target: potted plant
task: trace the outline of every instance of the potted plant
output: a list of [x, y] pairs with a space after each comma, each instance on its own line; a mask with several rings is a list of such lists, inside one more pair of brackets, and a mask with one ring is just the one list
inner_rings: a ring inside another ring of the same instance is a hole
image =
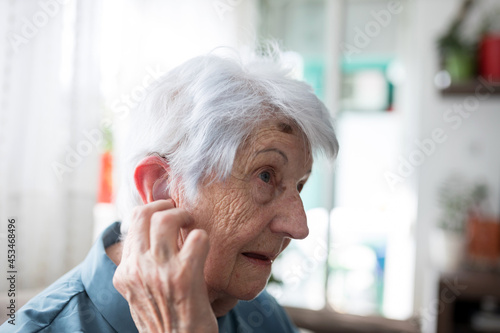
[[441, 57], [442, 67], [449, 73], [452, 82], [456, 82], [467, 81], [474, 77], [476, 64], [475, 57], [477, 48], [475, 43], [466, 41], [463, 37], [460, 30], [463, 22], [473, 3], [473, 0], [464, 0], [461, 8], [457, 16], [446, 33], [438, 39], [438, 47]]
[[497, 216], [493, 212], [491, 204], [488, 197], [488, 190], [486, 185], [477, 185], [472, 192], [472, 198], [473, 202], [469, 211], [467, 233], [467, 245], [468, 263], [477, 269], [486, 269], [495, 268], [498, 264], [498, 260], [500, 257], [500, 222]]
[[431, 235], [430, 243], [431, 247], [431, 258], [437, 269], [444, 271], [455, 271], [459, 269], [462, 264], [465, 257], [466, 241], [466, 237], [465, 232], [469, 209], [472, 203], [471, 190], [459, 177], [454, 176], [445, 181], [439, 190], [438, 199], [441, 212], [438, 222]]

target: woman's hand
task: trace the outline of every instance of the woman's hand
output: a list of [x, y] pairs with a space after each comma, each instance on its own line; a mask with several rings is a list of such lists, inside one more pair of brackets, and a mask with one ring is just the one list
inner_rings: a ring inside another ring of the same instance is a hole
[[182, 249], [178, 249], [178, 237], [180, 229], [192, 223], [192, 218], [185, 210], [175, 207], [172, 200], [159, 200], [134, 209], [129, 231], [125, 240], [121, 261], [115, 273], [113, 281], [115, 287], [128, 301], [133, 319], [140, 332], [218, 332], [216, 319], [210, 304], [203, 273], [209, 246], [208, 237], [204, 230], [192, 230], [185, 241]]

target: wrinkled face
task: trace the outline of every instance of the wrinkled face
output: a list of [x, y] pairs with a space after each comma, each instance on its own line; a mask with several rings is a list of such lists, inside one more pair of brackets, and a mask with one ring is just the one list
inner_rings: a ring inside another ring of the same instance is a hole
[[198, 204], [190, 211], [195, 221], [195, 228], [201, 228], [207, 231], [210, 241], [210, 249], [205, 268], [205, 278], [210, 294], [248, 300], [257, 296], [264, 288], [270, 275], [272, 262], [287, 246], [292, 238], [299, 239], [305, 238], [308, 234], [307, 220], [299, 193], [310, 175], [312, 164], [312, 158], [309, 150], [298, 131], [287, 125], [277, 123], [271, 126], [259, 129], [237, 153], [231, 175], [225, 182], [213, 182], [201, 187]]

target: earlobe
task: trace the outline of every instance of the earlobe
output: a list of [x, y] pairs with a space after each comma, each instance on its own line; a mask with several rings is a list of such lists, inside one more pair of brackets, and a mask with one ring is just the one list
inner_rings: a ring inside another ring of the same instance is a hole
[[170, 197], [168, 189], [169, 173], [170, 169], [168, 163], [165, 159], [158, 156], [148, 156], [139, 162], [135, 169], [134, 178], [137, 190], [141, 197], [144, 204], [157, 200], [164, 199], [169, 199]]

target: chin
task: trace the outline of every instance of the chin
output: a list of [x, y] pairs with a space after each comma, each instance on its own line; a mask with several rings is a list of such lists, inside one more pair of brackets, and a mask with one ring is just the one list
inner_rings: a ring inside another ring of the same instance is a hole
[[257, 297], [265, 288], [267, 284], [267, 279], [263, 280], [265, 281], [260, 281], [250, 282], [238, 291], [235, 296], [240, 300], [250, 301]]
[[256, 298], [264, 289], [263, 287], [262, 289], [257, 292], [248, 293], [244, 294], [240, 297], [238, 297], [239, 300], [248, 301], [250, 301]]
[[213, 275], [206, 277], [208, 288], [219, 292], [218, 294], [237, 299], [247, 301], [256, 298], [265, 288], [271, 274], [271, 265], [256, 265], [243, 261], [241, 265], [240, 262], [235, 269], [226, 277], [216, 273], [216, 269], [210, 271]]

